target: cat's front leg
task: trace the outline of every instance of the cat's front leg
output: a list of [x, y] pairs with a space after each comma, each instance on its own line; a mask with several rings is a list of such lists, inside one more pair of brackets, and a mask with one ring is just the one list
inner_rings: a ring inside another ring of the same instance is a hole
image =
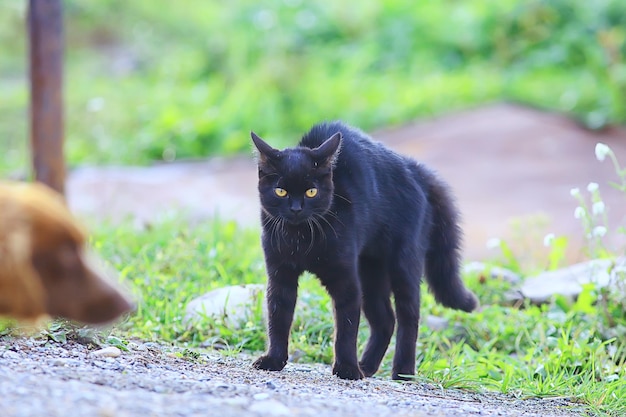
[[361, 304], [361, 295], [355, 271], [344, 271], [344, 273], [323, 281], [333, 301], [335, 317], [335, 361], [333, 367], [333, 374], [343, 379], [358, 380], [364, 377], [357, 360], [357, 341]]
[[286, 266], [272, 267], [268, 266], [268, 282], [266, 298], [268, 315], [268, 337], [269, 347], [267, 353], [256, 360], [253, 364], [253, 368], [271, 371], [281, 371], [287, 363], [288, 355], [288, 342], [297, 296], [298, 278], [300, 274], [297, 270]]

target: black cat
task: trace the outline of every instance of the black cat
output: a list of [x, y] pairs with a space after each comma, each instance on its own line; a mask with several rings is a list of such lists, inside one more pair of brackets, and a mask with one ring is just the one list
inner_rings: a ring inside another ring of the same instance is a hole
[[[259, 194], [261, 203], [262, 239], [268, 277], [267, 295], [269, 348], [267, 353], [254, 362], [254, 368], [277, 371], [283, 369], [288, 359], [288, 340], [297, 296], [298, 278], [305, 270], [315, 274], [332, 297], [335, 317], [335, 341], [333, 374], [345, 379], [356, 379], [372, 375], [377, 371], [388, 346], [397, 320], [396, 350], [393, 362], [393, 379], [400, 379], [415, 372], [415, 353], [419, 319], [421, 277], [424, 273], [436, 300], [445, 306], [466, 311], [476, 309], [477, 301], [473, 293], [466, 289], [459, 277], [460, 247], [461, 234], [458, 224], [458, 214], [446, 184], [426, 167], [373, 141], [363, 132], [339, 122], [316, 124], [302, 139], [297, 147], [279, 150], [273, 148], [252, 132], [252, 139], [258, 151]], [[361, 360], [357, 362], [357, 335], [361, 308], [369, 322], [371, 334]], [[395, 300], [395, 318], [390, 299], [392, 292]]]

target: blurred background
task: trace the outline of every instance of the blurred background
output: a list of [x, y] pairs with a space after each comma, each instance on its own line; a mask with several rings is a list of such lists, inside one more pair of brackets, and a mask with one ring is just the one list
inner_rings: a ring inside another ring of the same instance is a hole
[[[314, 122], [338, 118], [366, 130], [395, 149], [436, 168], [455, 189], [463, 215], [468, 259], [491, 257], [494, 251], [484, 245], [489, 241], [515, 242], [515, 255], [544, 259], [550, 252], [541, 244], [546, 233], [569, 236], [568, 261], [597, 256], [586, 249], [591, 235], [598, 247], [622, 248], [624, 233], [617, 240], [589, 234], [598, 225], [619, 231], [624, 224], [624, 195], [606, 184], [618, 179], [611, 163], [600, 164], [593, 156], [596, 142], [607, 142], [618, 156], [626, 157], [626, 4], [621, 0], [578, 1], [574, 0], [450, 0], [417, 2], [410, 0], [363, 0], [358, 2], [274, 0], [155, 2], [151, 0], [64, 0], [66, 49], [65, 82], [66, 156], [69, 167], [67, 200], [76, 213], [99, 219], [131, 217], [149, 222], [175, 207], [199, 220], [218, 215], [258, 226], [255, 170], [250, 160], [249, 130], [253, 130], [277, 147], [292, 145]], [[28, 57], [24, 0], [2, 0], [0, 12], [0, 178], [28, 178], [30, 170], [28, 143]], [[596, 204], [602, 197], [608, 209], [581, 220], [572, 215], [577, 205]], [[588, 182], [599, 183], [603, 194], [585, 192]], [[572, 188], [584, 190], [578, 201], [569, 195]], [[210, 164], [160, 164], [192, 160]]]
[[[381, 131], [491, 103], [512, 102], [566, 115], [585, 131], [603, 131], [626, 122], [626, 4], [621, 0], [583, 2], [576, 0], [451, 0], [416, 2], [409, 0], [362, 0], [358, 2], [278, 0], [260, 2], [251, 0], [163, 2], [148, 0], [65, 0], [66, 67], [65, 82], [66, 122], [66, 157], [70, 167], [90, 165], [137, 165], [249, 153], [249, 130], [254, 130], [277, 146], [293, 144], [315, 121], [340, 118], [367, 131]], [[28, 73], [25, 16], [26, 0], [0, 1], [0, 146], [4, 154], [0, 161], [0, 177], [22, 177], [28, 174]], [[498, 112], [485, 116], [487, 123], [500, 116]], [[585, 150], [593, 160], [593, 142]], [[498, 231], [482, 231], [481, 240]], [[455, 137], [464, 135], [461, 123]], [[573, 181], [560, 191], [566, 194]]]

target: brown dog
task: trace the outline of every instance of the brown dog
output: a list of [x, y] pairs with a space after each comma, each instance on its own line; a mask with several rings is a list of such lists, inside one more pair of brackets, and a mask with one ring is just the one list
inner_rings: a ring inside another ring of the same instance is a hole
[[70, 213], [61, 196], [44, 185], [8, 182], [0, 182], [0, 314], [20, 319], [35, 319], [46, 315], [66, 318], [92, 324], [109, 322], [133, 307], [127, 298], [85, 260], [85, 234]]

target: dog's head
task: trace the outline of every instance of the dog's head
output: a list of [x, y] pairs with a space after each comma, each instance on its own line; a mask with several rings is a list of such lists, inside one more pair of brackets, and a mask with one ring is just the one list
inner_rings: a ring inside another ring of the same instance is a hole
[[86, 235], [71, 215], [60, 195], [43, 185], [1, 182], [0, 187], [0, 313], [20, 319], [35, 319], [43, 315], [62, 317], [87, 323], [101, 323], [110, 321], [132, 308], [131, 302], [86, 258]]

